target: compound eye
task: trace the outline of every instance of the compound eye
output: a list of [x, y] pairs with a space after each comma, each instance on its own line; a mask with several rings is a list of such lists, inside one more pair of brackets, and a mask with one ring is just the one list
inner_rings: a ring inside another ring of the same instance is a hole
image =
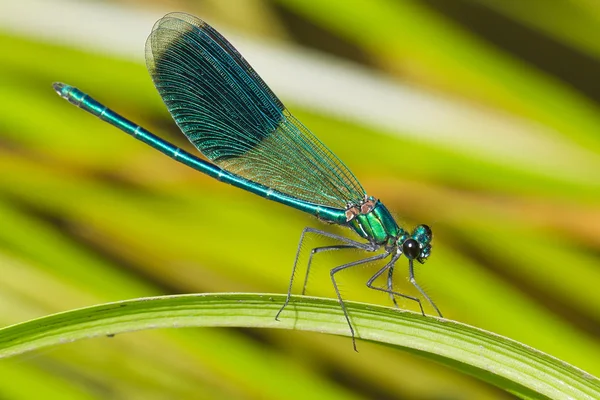
[[406, 257], [410, 259], [414, 259], [420, 256], [421, 252], [421, 250], [418, 242], [415, 240], [411, 238], [412, 239], [408, 239], [403, 243], [402, 247], [403, 253]]
[[423, 224], [419, 226], [424, 230], [426, 235], [429, 237], [433, 236], [432, 235], [432, 231], [430, 227], [427, 225]]

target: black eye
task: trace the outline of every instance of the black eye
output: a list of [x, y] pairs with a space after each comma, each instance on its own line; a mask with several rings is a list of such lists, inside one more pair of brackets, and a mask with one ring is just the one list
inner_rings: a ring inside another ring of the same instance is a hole
[[421, 252], [420, 247], [417, 241], [413, 239], [408, 239], [403, 243], [402, 248], [403, 253], [407, 258], [411, 259], [415, 259], [419, 256]]

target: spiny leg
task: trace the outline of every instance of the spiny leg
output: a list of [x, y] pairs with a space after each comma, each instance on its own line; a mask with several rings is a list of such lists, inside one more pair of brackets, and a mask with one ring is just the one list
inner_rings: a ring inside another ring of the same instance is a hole
[[413, 260], [409, 258], [409, 277], [410, 281], [432, 306], [436, 311], [441, 318], [443, 318], [443, 315], [435, 304], [425, 292], [418, 284], [416, 281], [414, 273], [414, 269]]
[[370, 262], [379, 260], [385, 258], [389, 255], [389, 251], [381, 254], [364, 259], [345, 264], [334, 268], [330, 272], [330, 274], [332, 281], [337, 297], [347, 322], [350, 329], [353, 345], [354, 350], [358, 352], [356, 345], [354, 328], [353, 328], [345, 305], [338, 288], [336, 280], [334, 275], [339, 272], [345, 269], [362, 264]]
[[385, 266], [378, 271], [370, 278], [366, 284], [369, 288], [387, 293], [391, 296], [397, 308], [399, 308], [395, 300], [395, 296], [399, 296], [417, 302], [420, 308], [422, 315], [425, 315], [423, 307], [420, 299], [412, 296], [393, 291], [391, 286], [391, 282], [392, 274], [388, 274], [388, 289], [373, 286], [373, 282], [387, 270], [389, 271], [393, 269], [395, 263], [400, 256], [399, 254], [393, 257]]
[[376, 250], [378, 248], [368, 243], [362, 243], [354, 241], [343, 236], [337, 235], [324, 231], [309, 227], [306, 227], [302, 232], [298, 246], [289, 284], [287, 296], [285, 302], [277, 313], [275, 317], [277, 321], [281, 313], [289, 303], [291, 296], [293, 286], [293, 282], [298, 261], [302, 247], [303, 242], [307, 233], [312, 233], [330, 238], [335, 239], [347, 244], [350, 247], [372, 251]]
[[313, 257], [315, 254], [327, 251], [330, 251], [346, 249], [356, 249], [356, 246], [350, 245], [331, 245], [333, 246], [328, 246], [313, 248], [310, 253], [306, 272], [301, 294], [304, 295], [306, 291], [307, 284]]
[[[393, 278], [394, 264], [391, 264], [388, 270], [387, 285], [387, 289], [391, 292], [393, 292]], [[394, 304], [396, 308], [400, 308], [397, 302], [396, 297], [395, 295], [391, 294], [390, 295], [391, 299]]]

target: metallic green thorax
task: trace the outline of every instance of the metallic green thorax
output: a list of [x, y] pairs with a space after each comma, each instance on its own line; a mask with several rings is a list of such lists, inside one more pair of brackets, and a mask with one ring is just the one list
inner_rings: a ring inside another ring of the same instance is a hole
[[396, 240], [404, 231], [399, 227], [386, 207], [377, 199], [372, 209], [365, 213], [361, 213], [355, 216], [348, 224], [359, 235], [373, 243], [381, 245], [392, 245]]

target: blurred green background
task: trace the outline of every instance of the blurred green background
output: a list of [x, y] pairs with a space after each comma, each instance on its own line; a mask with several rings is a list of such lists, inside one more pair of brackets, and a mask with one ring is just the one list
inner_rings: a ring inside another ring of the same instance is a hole
[[[73, 308], [136, 297], [180, 293], [241, 291], [285, 293], [300, 232], [306, 225], [352, 235], [301, 213], [212, 180], [175, 162], [58, 98], [50, 86], [56, 80], [79, 87], [126, 117], [193, 152], [167, 113], [144, 68], [143, 43], [155, 20], [171, 10], [198, 15], [229, 37], [289, 109], [349, 166], [369, 193], [381, 199], [405, 227], [427, 222], [435, 234], [433, 255], [416, 275], [447, 317], [496, 332], [540, 349], [599, 376], [600, 372], [600, 41], [600, 4], [593, 0], [422, 0], [339, 0], [69, 1], [22, 0], [0, 3], [0, 324], [6, 325]], [[289, 331], [226, 329], [177, 329], [141, 332], [79, 342], [0, 361], [0, 399], [221, 399], [510, 399], [511, 395], [438, 365], [385, 347], [359, 342], [360, 353], [353, 352], [349, 339]], [[363, 286], [375, 265], [346, 271], [340, 279], [345, 298], [389, 305], [388, 298]], [[328, 270], [361, 254], [319, 254], [310, 282], [309, 295], [333, 296]], [[406, 292], [413, 293], [400, 262], [396, 284]]]

